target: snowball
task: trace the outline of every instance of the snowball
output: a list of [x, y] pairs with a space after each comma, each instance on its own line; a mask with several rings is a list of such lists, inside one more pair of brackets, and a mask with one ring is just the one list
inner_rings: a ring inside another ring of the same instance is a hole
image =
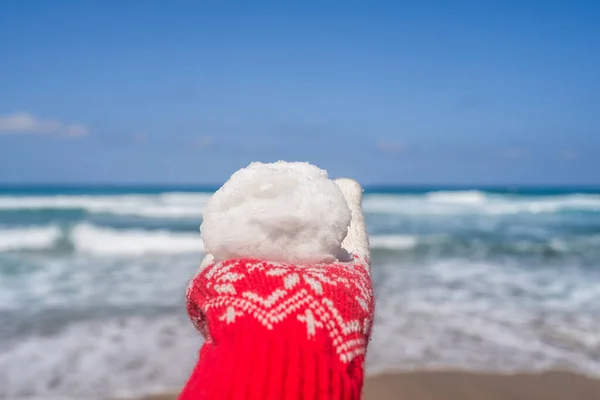
[[332, 262], [341, 255], [341, 244], [346, 235], [351, 219], [351, 213], [342, 191], [328, 176], [326, 171], [308, 163], [280, 161], [268, 164], [255, 162], [233, 174], [230, 178], [210, 199], [203, 214], [203, 222], [200, 228], [205, 248], [217, 261], [230, 259], [247, 258], [301, 264], [310, 264]]

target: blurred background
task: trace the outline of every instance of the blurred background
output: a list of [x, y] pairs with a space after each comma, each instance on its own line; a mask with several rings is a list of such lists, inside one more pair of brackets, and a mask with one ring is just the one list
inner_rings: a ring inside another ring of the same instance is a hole
[[243, 2], [7, 0], [0, 3], [0, 398], [96, 399], [176, 390], [186, 381], [201, 342], [184, 312], [184, 290], [204, 253], [198, 229], [208, 197], [236, 170], [253, 161], [306, 160], [328, 170], [331, 177], [352, 176], [366, 186], [364, 204], [371, 240], [378, 311], [366, 372], [442, 369], [494, 372], [531, 372], [559, 369], [600, 378], [600, 66], [600, 4], [592, 1], [448, 1], [253, 3]]

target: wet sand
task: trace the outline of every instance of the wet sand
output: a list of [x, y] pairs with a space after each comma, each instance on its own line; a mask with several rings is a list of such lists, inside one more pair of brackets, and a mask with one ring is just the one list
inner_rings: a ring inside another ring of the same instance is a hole
[[[565, 372], [552, 372], [540, 374], [520, 374], [510, 375], [486, 374], [449, 371], [445, 372], [424, 372], [385, 374], [371, 377], [366, 380], [363, 395], [363, 400], [517, 400], [600, 400], [600, 380], [591, 379], [583, 376]], [[177, 396], [173, 394], [146, 397], [138, 400], [176, 400]]]

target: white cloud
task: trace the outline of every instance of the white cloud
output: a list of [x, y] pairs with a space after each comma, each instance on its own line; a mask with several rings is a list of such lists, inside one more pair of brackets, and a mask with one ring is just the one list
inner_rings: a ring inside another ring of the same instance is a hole
[[137, 133], [133, 135], [133, 140], [138, 143], [141, 143], [146, 141], [147, 139], [147, 135], [143, 133]]
[[68, 124], [55, 120], [43, 120], [30, 113], [24, 112], [21, 112], [0, 116], [0, 135], [44, 134], [71, 137], [83, 137], [89, 135], [89, 128], [82, 124]]
[[193, 145], [197, 148], [204, 149], [209, 147], [212, 146], [213, 142], [212, 138], [208, 136], [202, 136], [193, 141]]
[[376, 143], [377, 147], [382, 151], [392, 153], [400, 153], [404, 151], [405, 150], [405, 146], [399, 143], [392, 142], [388, 141], [380, 141]]

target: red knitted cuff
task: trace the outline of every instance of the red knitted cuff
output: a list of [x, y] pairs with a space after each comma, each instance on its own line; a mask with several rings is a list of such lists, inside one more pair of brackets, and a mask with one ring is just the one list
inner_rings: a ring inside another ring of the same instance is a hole
[[355, 257], [354, 262], [311, 266], [301, 266], [252, 260], [233, 260], [211, 264], [200, 272], [191, 283], [187, 295], [188, 312], [193, 323], [206, 339], [197, 366], [180, 396], [180, 400], [302, 400], [338, 400], [359, 399], [363, 383], [364, 361], [374, 315], [374, 299], [367, 261]]

